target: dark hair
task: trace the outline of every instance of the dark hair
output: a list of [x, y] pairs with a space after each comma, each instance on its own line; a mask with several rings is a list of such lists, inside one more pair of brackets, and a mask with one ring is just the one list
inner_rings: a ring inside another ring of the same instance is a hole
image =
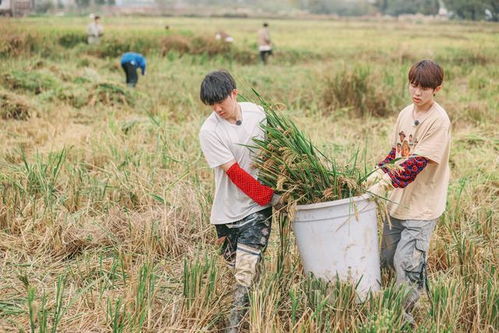
[[230, 73], [224, 70], [220, 70], [218, 71], [214, 71], [206, 75], [201, 84], [200, 93], [200, 98], [202, 102], [206, 105], [212, 105], [220, 102], [227, 98], [232, 92], [236, 87], [236, 83]]
[[443, 69], [436, 63], [431, 60], [422, 60], [411, 67], [408, 74], [408, 78], [410, 83], [415, 85], [419, 85], [424, 88], [430, 88], [434, 89], [442, 84], [444, 76]]
[[268, 23], [266, 21], [264, 24], [263, 22], [263, 27], [268, 27]]

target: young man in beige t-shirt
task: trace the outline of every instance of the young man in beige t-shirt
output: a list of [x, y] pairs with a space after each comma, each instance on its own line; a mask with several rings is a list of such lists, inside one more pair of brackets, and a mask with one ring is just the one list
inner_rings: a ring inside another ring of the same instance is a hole
[[263, 23], [263, 27], [258, 31], [258, 45], [259, 49], [260, 59], [263, 65], [267, 65], [268, 57], [273, 54], [272, 53], [272, 44], [269, 30], [268, 25], [268, 23]]
[[411, 288], [405, 304], [405, 318], [412, 325], [414, 321], [411, 312], [419, 297], [419, 293], [426, 285], [426, 263], [430, 240], [437, 219], [441, 216], [445, 209], [450, 170], [448, 165], [450, 148], [451, 126], [447, 113], [434, 99], [435, 94], [440, 91], [443, 80], [443, 71], [439, 65], [430, 60], [423, 60], [412, 66], [409, 72], [409, 90], [413, 103], [402, 110], [399, 114], [391, 141], [392, 149], [386, 158], [378, 164], [378, 168], [367, 180], [368, 191], [375, 195], [382, 196], [389, 190], [389, 209], [391, 228], [388, 223], [384, 224], [381, 256], [382, 264], [395, 270], [397, 284], [407, 284]]
[[100, 23], [100, 16], [94, 16], [93, 19], [94, 21], [87, 26], [87, 40], [88, 44], [99, 44], [100, 42], [100, 38], [102, 37], [103, 33], [103, 27]]

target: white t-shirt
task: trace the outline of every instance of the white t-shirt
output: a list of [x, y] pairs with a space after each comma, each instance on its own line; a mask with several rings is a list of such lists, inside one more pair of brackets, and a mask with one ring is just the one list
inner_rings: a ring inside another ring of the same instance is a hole
[[391, 141], [392, 146], [396, 148], [396, 158], [403, 157], [397, 164], [403, 163], [411, 155], [421, 156], [430, 160], [426, 167], [418, 174], [415, 180], [406, 187], [393, 190], [389, 198], [393, 203], [388, 204], [390, 215], [400, 220], [432, 220], [438, 218], [445, 210], [448, 186], [450, 174], [449, 161], [451, 134], [451, 124], [446, 111], [435, 101], [431, 108], [419, 119], [414, 119], [414, 104], [409, 105], [400, 112]]
[[240, 104], [242, 115], [242, 125], [232, 124], [219, 116], [214, 112], [206, 119], [201, 128], [199, 136], [202, 150], [209, 166], [214, 169], [215, 183], [215, 194], [210, 219], [212, 224], [225, 224], [238, 221], [251, 214], [269, 206], [260, 206], [237, 187], [229, 178], [224, 170], [220, 166], [232, 160], [236, 161], [240, 167], [257, 179], [257, 170], [252, 167], [253, 158], [257, 152], [252, 150], [244, 145], [254, 146], [253, 138], [264, 139], [264, 132], [259, 125], [267, 119], [261, 107], [252, 103], [244, 102]]

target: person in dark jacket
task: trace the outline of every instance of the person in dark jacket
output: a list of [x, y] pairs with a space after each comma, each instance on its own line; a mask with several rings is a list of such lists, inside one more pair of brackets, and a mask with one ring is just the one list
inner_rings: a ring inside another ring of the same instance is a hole
[[135, 87], [138, 81], [137, 69], [140, 68], [142, 72], [142, 75], [145, 75], [146, 63], [146, 58], [141, 54], [132, 52], [128, 52], [123, 54], [121, 58], [121, 65], [126, 75], [126, 82], [129, 87]]

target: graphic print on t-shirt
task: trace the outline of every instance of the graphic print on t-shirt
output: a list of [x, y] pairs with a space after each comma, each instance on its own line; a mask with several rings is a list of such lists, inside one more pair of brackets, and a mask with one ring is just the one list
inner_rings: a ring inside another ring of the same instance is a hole
[[396, 158], [408, 158], [414, 150], [414, 149], [418, 142], [417, 138], [415, 137], [413, 133], [410, 133], [407, 137], [407, 134], [403, 130], [398, 133], [398, 138], [396, 146]]

